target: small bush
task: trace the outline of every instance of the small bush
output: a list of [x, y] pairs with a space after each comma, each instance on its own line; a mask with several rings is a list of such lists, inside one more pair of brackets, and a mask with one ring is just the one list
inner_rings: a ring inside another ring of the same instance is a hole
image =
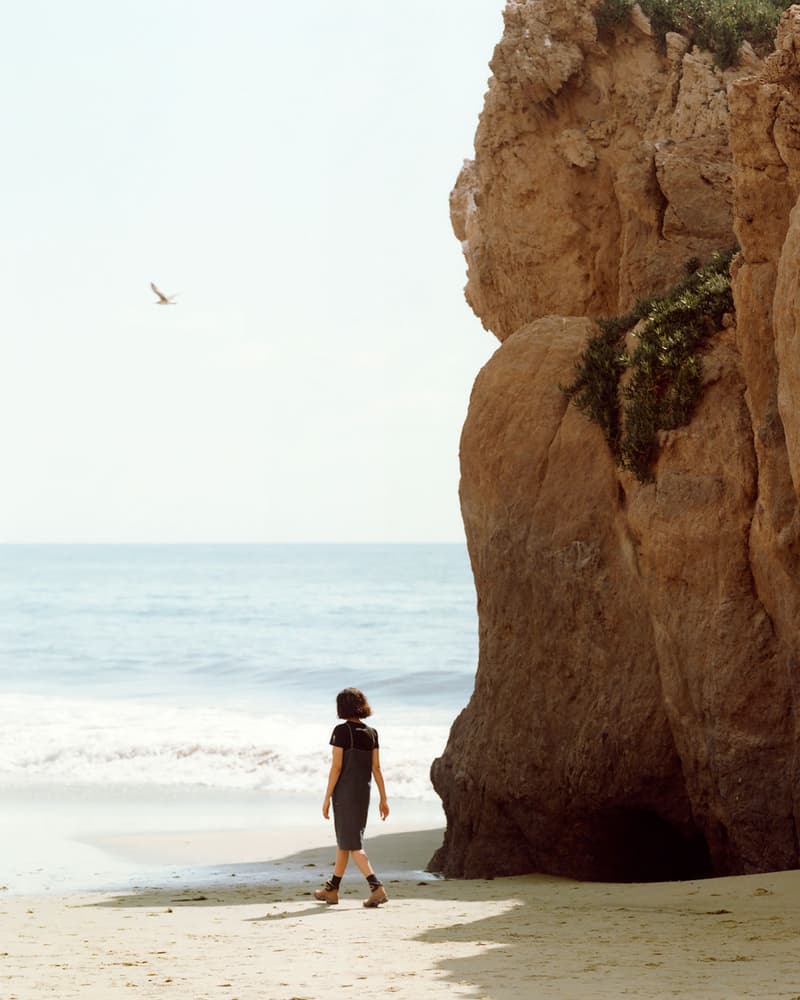
[[[737, 63], [740, 45], [746, 40], [761, 54], [771, 51], [778, 22], [782, 14], [791, 5], [783, 0], [639, 0], [641, 8], [650, 20], [656, 40], [663, 51], [667, 32], [674, 31], [683, 34], [695, 44], [713, 53], [716, 63], [723, 69]], [[595, 11], [598, 28], [604, 29], [626, 21], [635, 0], [603, 0]]]
[[644, 0], [642, 7], [643, 12], [649, 17], [656, 41], [663, 52], [666, 47], [666, 34], [672, 30], [686, 35], [691, 35], [692, 27], [691, 14], [688, 9], [696, 5], [690, 0]]
[[615, 326], [604, 327], [600, 320], [601, 332], [589, 340], [576, 368], [576, 377], [571, 386], [561, 388], [575, 405], [591, 420], [599, 425], [614, 455], [619, 455], [620, 425], [620, 414], [618, 398], [619, 382], [628, 364], [628, 360], [622, 345], [625, 331], [620, 332]]
[[595, 9], [595, 17], [598, 28], [602, 30], [627, 21], [630, 15], [634, 0], [605, 0]]
[[[657, 454], [657, 433], [688, 424], [702, 391], [702, 367], [699, 355], [708, 338], [721, 328], [723, 315], [734, 310], [730, 282], [730, 262], [736, 249], [716, 254], [709, 265], [695, 270], [667, 294], [639, 302], [627, 315], [598, 321], [599, 332], [591, 338], [576, 365], [574, 382], [562, 390], [587, 417], [600, 426], [616, 461], [644, 483], [652, 478], [651, 468]], [[625, 336], [639, 321], [638, 346], [631, 356], [625, 350]], [[620, 382], [625, 371], [631, 371], [626, 385], [620, 391]]]

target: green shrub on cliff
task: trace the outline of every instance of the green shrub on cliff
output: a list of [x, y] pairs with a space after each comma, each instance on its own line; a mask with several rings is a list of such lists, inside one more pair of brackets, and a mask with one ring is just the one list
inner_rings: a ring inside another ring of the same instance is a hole
[[602, 0], [601, 4], [595, 9], [595, 18], [599, 29], [610, 27], [614, 25], [624, 23], [629, 19], [632, 7], [635, 0]]
[[[721, 328], [724, 313], [733, 311], [729, 266], [735, 250], [716, 254], [709, 265], [696, 269], [667, 294], [638, 302], [628, 314], [598, 321], [599, 332], [589, 340], [576, 366], [574, 383], [562, 389], [572, 402], [600, 427], [617, 462], [644, 483], [652, 478], [651, 468], [657, 453], [657, 437], [659, 430], [670, 430], [688, 423], [702, 392], [702, 368], [699, 354], [707, 340]], [[625, 337], [635, 326], [638, 345], [631, 355], [625, 350]], [[619, 386], [624, 373], [630, 373], [624, 386]]]
[[[657, 41], [663, 50], [667, 32], [676, 31], [686, 36], [697, 45], [712, 52], [718, 65], [723, 69], [737, 63], [739, 47], [747, 39], [757, 52], [764, 54], [772, 49], [776, 28], [782, 14], [791, 5], [783, 0], [639, 0], [640, 7], [650, 20]], [[600, 29], [624, 22], [629, 16], [635, 0], [602, 0], [594, 13]]]

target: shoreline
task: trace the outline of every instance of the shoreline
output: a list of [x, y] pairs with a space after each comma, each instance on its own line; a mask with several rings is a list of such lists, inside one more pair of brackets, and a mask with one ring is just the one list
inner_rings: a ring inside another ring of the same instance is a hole
[[[331, 875], [336, 849], [332, 826], [323, 839], [319, 827], [275, 830], [203, 831], [111, 836], [94, 839], [94, 845], [109, 854], [156, 873], [148, 881], [148, 889], [157, 892], [164, 888], [182, 884], [194, 889], [200, 887], [225, 887], [233, 878], [255, 890], [277, 884], [288, 889], [308, 886], [309, 894]], [[427, 872], [424, 868], [442, 842], [445, 830], [412, 823], [364, 840], [364, 845], [374, 869], [384, 880], [430, 882], [440, 877]], [[345, 883], [361, 883], [361, 876], [351, 862], [345, 876]]]
[[[391, 901], [377, 910], [364, 910], [360, 901], [367, 894], [360, 874], [349, 868], [337, 907], [316, 903], [310, 894], [329, 873], [331, 843], [318, 844], [266, 861], [252, 860], [247, 841], [225, 833], [195, 845], [198, 857], [219, 849], [218, 863], [192, 870], [194, 876], [115, 893], [79, 893], [15, 896], [0, 891], [0, 973], [4, 1000], [32, 1000], [54, 994], [60, 999], [173, 996], [186, 1000], [225, 997], [234, 1000], [331, 1000], [347, 989], [387, 992], [399, 998], [459, 997], [472, 1000], [567, 1000], [660, 1000], [664, 997], [777, 1000], [794, 1000], [800, 993], [800, 871], [661, 884], [583, 883], [541, 875], [470, 881], [418, 877], [443, 832], [439, 829], [376, 834], [366, 847], [384, 881]], [[239, 856], [233, 867], [219, 860]]]
[[[0, 884], [9, 895], [113, 891], [180, 879], [187, 881], [209, 876], [205, 869], [243, 865], [258, 866], [316, 846], [334, 843], [333, 823], [321, 817], [319, 796], [274, 794], [187, 787], [172, 789], [133, 788], [123, 789], [71, 788], [63, 787], [0, 791], [0, 837], [4, 850]], [[374, 807], [368, 823], [366, 845], [384, 832], [408, 832], [442, 827], [445, 819], [439, 802], [395, 798], [387, 827], [381, 822]]]

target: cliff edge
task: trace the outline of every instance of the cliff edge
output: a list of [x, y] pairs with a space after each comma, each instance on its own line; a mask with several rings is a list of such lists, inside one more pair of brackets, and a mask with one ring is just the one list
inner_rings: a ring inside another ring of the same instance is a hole
[[[480, 655], [474, 691], [431, 774], [447, 815], [446, 839], [430, 866], [456, 877], [541, 871], [586, 878], [659, 879], [799, 867], [798, 732], [800, 685], [800, 280], [800, 7], [789, 8], [779, 27], [775, 52], [762, 62], [745, 46], [738, 67], [724, 71], [680, 34], [668, 34], [663, 52], [638, 8], [629, 22], [600, 31], [590, 0], [510, 1], [471, 161], [465, 163], [450, 201], [453, 223], [468, 265], [467, 301], [502, 344], [476, 380], [461, 443], [461, 503], [478, 597]], [[735, 313], [711, 339], [702, 359], [702, 397], [688, 425], [661, 433], [650, 483], [618, 467], [602, 434], [563, 395], [599, 316], [624, 312], [638, 299], [667, 290], [683, 273], [688, 258], [706, 259], [738, 240], [741, 249], [732, 266]]]

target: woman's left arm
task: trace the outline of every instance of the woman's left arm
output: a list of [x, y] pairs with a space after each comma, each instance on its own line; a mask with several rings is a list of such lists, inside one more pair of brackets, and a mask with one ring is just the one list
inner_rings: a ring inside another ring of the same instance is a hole
[[334, 745], [332, 753], [332, 760], [327, 787], [323, 804], [322, 811], [325, 820], [329, 819], [330, 804], [332, 793], [336, 785], [342, 769], [343, 763], [343, 748]]
[[380, 796], [379, 811], [383, 821], [389, 816], [390, 811], [386, 796], [385, 786], [380, 764], [379, 748], [375, 748], [372, 752], [372, 771]]

